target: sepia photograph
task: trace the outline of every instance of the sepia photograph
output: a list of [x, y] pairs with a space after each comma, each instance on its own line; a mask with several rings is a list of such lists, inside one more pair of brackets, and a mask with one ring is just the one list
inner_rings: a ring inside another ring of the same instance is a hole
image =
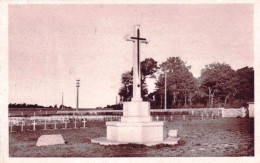
[[78, 158], [165, 158], [210, 157], [223, 158], [234, 157], [252, 158], [256, 157], [255, 144], [255, 75], [254, 4], [247, 3], [209, 4], [62, 4], [15, 4], [8, 4], [8, 79], [8, 110], [7, 116], [8, 148], [8, 158], [48, 158], [52, 157], [63, 158], [73, 157]]

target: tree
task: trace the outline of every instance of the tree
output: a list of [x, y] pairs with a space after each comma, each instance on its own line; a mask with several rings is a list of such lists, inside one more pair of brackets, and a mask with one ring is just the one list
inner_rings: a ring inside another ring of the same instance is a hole
[[254, 100], [254, 69], [249, 67], [243, 67], [245, 68], [238, 69], [236, 72], [238, 80], [238, 82], [236, 86], [237, 91], [235, 97], [242, 103], [241, 105], [245, 106], [247, 102], [255, 101]]
[[[172, 107], [179, 105], [180, 106], [182, 105], [187, 106], [187, 102], [189, 101], [190, 106], [192, 103], [193, 95], [195, 91], [196, 89], [197, 91], [197, 83], [196, 78], [194, 78], [192, 74], [189, 70], [190, 70], [191, 66], [186, 66], [186, 63], [181, 60], [181, 58], [177, 57], [169, 57], [166, 62], [164, 62], [160, 65], [161, 73], [156, 83], [157, 93], [160, 94], [161, 105], [160, 106], [162, 107], [164, 91], [165, 89], [165, 73], [167, 73], [167, 106], [170, 102]], [[168, 97], [172, 96], [172, 98]]]
[[[157, 63], [154, 59], [150, 58], [146, 58], [145, 60], [141, 62], [141, 95], [144, 100], [147, 100], [148, 98], [148, 93], [146, 81], [147, 78], [153, 78], [155, 77], [155, 73], [158, 69]], [[121, 77], [121, 81], [123, 85], [120, 89], [118, 94], [120, 95], [122, 101], [130, 101], [131, 97], [132, 97], [133, 79], [133, 71], [134, 70], [123, 73]]]
[[204, 93], [208, 94], [209, 99], [208, 103], [211, 108], [214, 104], [224, 105], [224, 107], [227, 103], [229, 98], [234, 96], [237, 91], [235, 87], [238, 79], [237, 79], [235, 71], [227, 64], [213, 63], [214, 64], [206, 65], [206, 67], [201, 72], [201, 76], [199, 80], [200, 82], [200, 88]]

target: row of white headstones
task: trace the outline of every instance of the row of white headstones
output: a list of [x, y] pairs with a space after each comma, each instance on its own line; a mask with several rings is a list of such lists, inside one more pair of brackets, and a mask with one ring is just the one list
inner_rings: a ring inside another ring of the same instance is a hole
[[[71, 119], [67, 117], [40, 117], [36, 117], [32, 118], [29, 118], [31, 119], [26, 121], [30, 121], [29, 126], [32, 125], [33, 127], [33, 129], [31, 130], [35, 131], [36, 129], [36, 125], [38, 124], [42, 124], [42, 120], [44, 123], [44, 129], [42, 130], [47, 130], [47, 125], [54, 125], [54, 130], [58, 129], [57, 128], [57, 123], [64, 123], [64, 129], [66, 129], [68, 128], [67, 124], [71, 121], [69, 120]], [[73, 120], [75, 130], [77, 127], [77, 123], [83, 122], [83, 128], [86, 128], [86, 122], [89, 121], [97, 121], [101, 120], [100, 116], [91, 117], [90, 119], [88, 118], [84, 118], [81, 116], [77, 117], [75, 117], [71, 118]], [[24, 131], [25, 122], [26, 120], [25, 119], [21, 120], [22, 119], [15, 119], [13, 118], [9, 120], [10, 132], [13, 132], [13, 126], [16, 125], [21, 126], [21, 131]], [[106, 116], [102, 118], [102, 120], [107, 121], [120, 121], [121, 117], [122, 116]], [[201, 114], [201, 120], [215, 119], [214, 118], [214, 116], [213, 111], [210, 116], [207, 112], [204, 119], [204, 114]], [[157, 122], [160, 119], [163, 119], [163, 121], [167, 121], [166, 118], [167, 118], [165, 115], [161, 116], [161, 118], [157, 115], [155, 118]], [[183, 121], [186, 121], [186, 117], [187, 116], [183, 115], [182, 116]], [[173, 115], [170, 116], [170, 121], [173, 121]], [[45, 118], [46, 119], [43, 119], [41, 118]], [[36, 122], [37, 120], [38, 122], [38, 123]], [[39, 118], [40, 118], [40, 119], [36, 119]]]
[[120, 120], [121, 116], [92, 116], [88, 117], [84, 116], [51, 116], [49, 117], [32, 117], [28, 118], [20, 117], [10, 117], [9, 120], [10, 132], [14, 132], [13, 131], [12, 129], [14, 125], [19, 126], [21, 126], [21, 131], [24, 131], [24, 126], [26, 125], [26, 122], [30, 122], [28, 124], [33, 126], [33, 132], [35, 129], [37, 124], [44, 124], [44, 130], [48, 129], [47, 128], [47, 125], [54, 125], [54, 129], [57, 129], [57, 124], [60, 123], [64, 123], [65, 126], [64, 129], [67, 129], [67, 125], [72, 119], [74, 124], [74, 128], [77, 128], [77, 123], [78, 123], [82, 122], [84, 128], [86, 127], [85, 125], [87, 121], [102, 121], [100, 120], [109, 121], [116, 121]]

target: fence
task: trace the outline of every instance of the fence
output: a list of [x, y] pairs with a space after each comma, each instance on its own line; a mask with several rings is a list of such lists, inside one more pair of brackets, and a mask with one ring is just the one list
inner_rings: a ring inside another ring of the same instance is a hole
[[230, 109], [221, 108], [222, 116], [223, 117], [245, 117], [246, 115], [247, 110], [243, 107], [241, 108], [228, 108]]

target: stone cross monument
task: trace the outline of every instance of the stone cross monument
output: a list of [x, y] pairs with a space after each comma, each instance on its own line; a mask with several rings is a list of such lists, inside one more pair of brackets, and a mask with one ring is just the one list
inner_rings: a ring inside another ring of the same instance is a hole
[[136, 32], [136, 37], [129, 37], [128, 36], [127, 41], [131, 41], [134, 42], [134, 46], [133, 61], [133, 96], [131, 100], [132, 101], [142, 101], [141, 94], [141, 73], [140, 56], [140, 43], [148, 43], [145, 38], [141, 38], [140, 35], [140, 25], [135, 25], [135, 31], [133, 32]]
[[116, 121], [112, 121], [106, 122], [107, 130], [107, 137], [96, 138], [91, 140], [91, 142], [96, 143], [103, 145], [112, 145], [132, 143], [148, 145], [165, 144], [177, 144], [179, 139], [180, 138], [166, 138], [167, 136], [166, 130], [164, 127], [164, 121], [152, 121], [152, 118], [150, 114], [150, 102], [143, 101], [141, 97], [141, 86], [140, 81], [141, 83], [140, 58], [140, 43], [147, 43], [146, 39], [140, 37], [140, 25], [136, 25], [134, 29], [135, 29], [134, 33], [136, 33], [136, 37], [128, 37], [127, 40], [134, 42], [133, 65], [133, 96], [130, 102], [123, 102], [123, 115], [121, 118], [121, 122]]

